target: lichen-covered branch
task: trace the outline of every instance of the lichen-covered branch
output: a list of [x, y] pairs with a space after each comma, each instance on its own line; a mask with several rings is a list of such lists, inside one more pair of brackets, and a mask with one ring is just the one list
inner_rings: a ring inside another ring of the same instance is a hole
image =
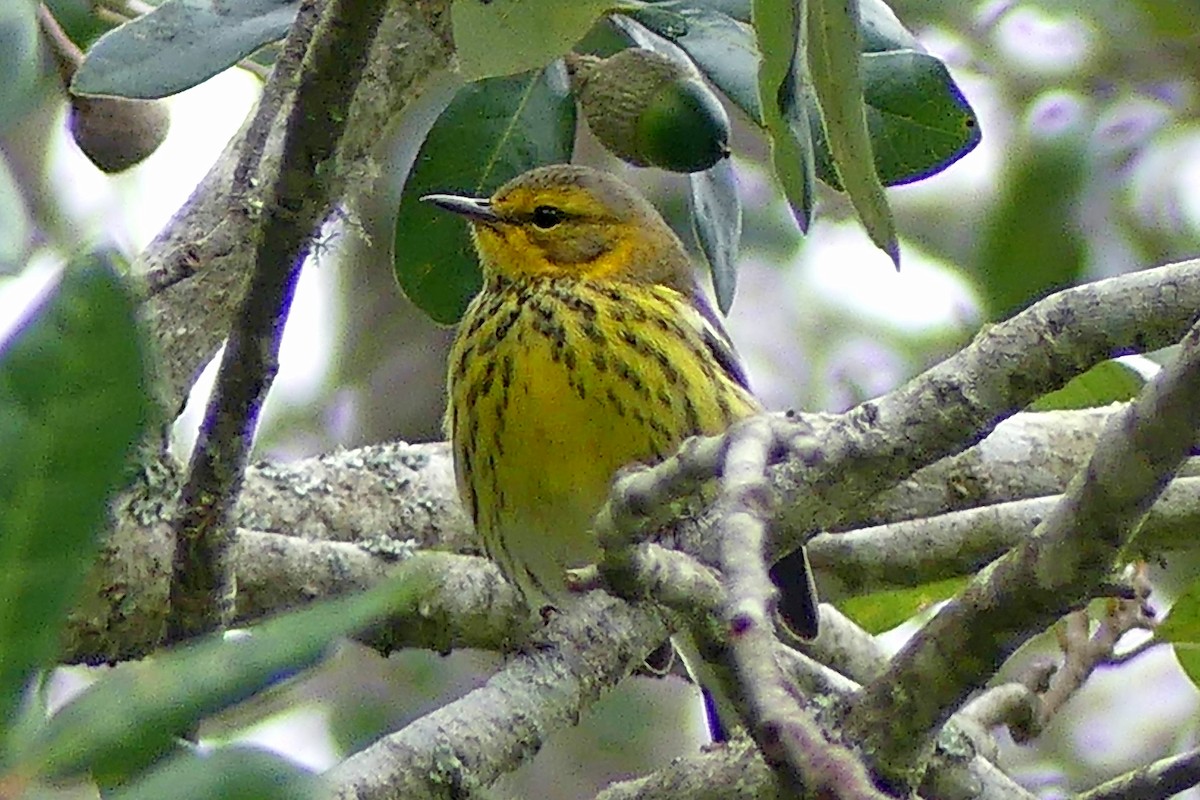
[[1083, 605], [1107, 576], [1117, 555], [1191, 450], [1200, 422], [1200, 326], [1186, 333], [1179, 353], [1121, 414], [1109, 421], [1087, 466], [1075, 476], [1063, 497], [1030, 537], [974, 580], [963, 594], [951, 601], [895, 656], [889, 669], [866, 687], [847, 716], [847, 733], [859, 742], [877, 775], [898, 789], [916, 785], [936, 733], [971, 692], [981, 687], [1019, 644], [1071, 609]]
[[[168, 641], [178, 641], [225, 626], [232, 613], [234, 581], [225, 559], [233, 531], [227, 518], [238, 493], [263, 401], [278, 369], [278, 351], [300, 268], [331, 205], [321, 189], [322, 174], [332, 169], [351, 104], [388, 0], [307, 0], [301, 7], [254, 120], [235, 176], [248, 183], [234, 186], [235, 194], [249, 194], [251, 178], [267, 184], [250, 242], [254, 255], [253, 268], [234, 319], [180, 498], [167, 625]], [[277, 170], [265, 175], [251, 168], [260, 162], [272, 114], [279, 114], [284, 93], [296, 84], [288, 110]]]
[[350, 800], [381, 800], [400, 797], [413, 800], [469, 796], [534, 755], [552, 731], [575, 723], [580, 712], [642, 663], [647, 654], [665, 639], [667, 632], [655, 613], [593, 591], [569, 611], [557, 616], [540, 636], [538, 644], [512, 660], [484, 686], [427, 715], [348, 758], [326, 774], [335, 797]]

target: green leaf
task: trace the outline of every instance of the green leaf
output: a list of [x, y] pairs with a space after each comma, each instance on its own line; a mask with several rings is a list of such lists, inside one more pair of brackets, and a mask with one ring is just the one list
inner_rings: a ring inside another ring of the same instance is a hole
[[848, 196], [872, 242], [890, 256], [898, 269], [900, 256], [895, 223], [876, 169], [865, 111], [858, 25], [858, 2], [854, 0], [806, 0], [810, 84], [817, 99], [827, 146], [841, 186]]
[[1031, 411], [1043, 411], [1093, 408], [1130, 400], [1137, 396], [1145, 383], [1144, 377], [1136, 370], [1120, 361], [1110, 360], [1099, 364], [1073, 379], [1061, 388], [1040, 397], [1027, 408]]
[[799, 95], [804, 82], [806, 44], [803, 38], [799, 4], [794, 0], [753, 0], [753, 22], [762, 59], [758, 70], [758, 90], [764, 125], [771, 143], [771, 161], [786, 198], [801, 229], [807, 230], [813, 207], [814, 160], [808, 113]]
[[1059, 117], [1051, 123], [1055, 129], [1032, 134], [1014, 148], [1000, 193], [979, 237], [978, 253], [971, 268], [978, 279], [989, 319], [1005, 319], [1047, 295], [1077, 283], [1086, 265], [1085, 240], [1074, 220], [1087, 172], [1086, 138], [1091, 128], [1076, 100], [1065, 94], [1043, 99], [1039, 104], [1042, 113]]
[[968, 577], [956, 577], [910, 588], [884, 591], [848, 598], [838, 604], [839, 609], [868, 632], [874, 634], [892, 629], [935, 604], [954, 596], [968, 583]]
[[35, 14], [37, 3], [32, 0], [10, 0], [0, 5], [0, 76], [5, 76], [0, 86], [0, 107], [4, 112], [0, 117], [0, 131], [21, 117], [21, 111], [34, 103], [33, 90], [39, 73], [40, 55], [38, 44], [38, 27]]
[[440, 580], [439, 559], [417, 556], [401, 564], [390, 580], [360, 595], [329, 601], [264, 622], [247, 633], [211, 637], [140, 662], [121, 665], [60, 710], [19, 754], [18, 768], [25, 774], [55, 779], [95, 771], [110, 775], [129, 774], [151, 763], [174, 746], [175, 738], [206, 716], [227, 707], [322, 660], [333, 638], [359, 631], [393, 614], [416, 614], [420, 602]]
[[742, 210], [731, 158], [724, 158], [708, 170], [689, 174], [689, 204], [694, 233], [708, 263], [718, 307], [726, 315], [732, 304], [736, 288], [738, 251], [742, 224]]
[[153, 99], [172, 95], [201, 83], [240, 61], [264, 45], [285, 36], [301, 5], [300, 0], [240, 0], [235, 3], [214, 3], [209, 0], [168, 0], [154, 10], [106, 33], [92, 46], [72, 83], [72, 90], [81, 94], [115, 95], [132, 98]]
[[21, 188], [9, 167], [7, 158], [0, 151], [0, 274], [15, 272], [19, 266], [23, 264], [30, 243], [31, 221]]
[[60, 281], [0, 344], [0, 510], [0, 714], [0, 719], [12, 720], [23, 690], [36, 670], [52, 664], [64, 615], [74, 599], [106, 527], [108, 499], [125, 483], [130, 456], [146, 432], [152, 416], [143, 349], [137, 328], [135, 300], [113, 268], [103, 257], [91, 256], [69, 266]]
[[1173, 644], [1176, 655], [1181, 665], [1193, 684], [1200, 686], [1200, 580], [1191, 584], [1172, 606], [1168, 615], [1155, 630], [1155, 636], [1159, 639]]
[[399, 285], [407, 297], [439, 323], [455, 323], [481, 285], [480, 271], [465, 221], [419, 200], [423, 195], [433, 192], [486, 196], [508, 180], [534, 167], [571, 161], [575, 131], [575, 109], [560, 63], [546, 69], [507, 78], [490, 78], [463, 87], [434, 124], [421, 147], [404, 187], [395, 227], [394, 267]]
[[231, 746], [206, 754], [191, 753], [173, 758], [148, 773], [136, 783], [106, 795], [107, 800], [160, 800], [165, 797], [174, 800], [313, 800], [326, 795], [318, 778], [281, 757], [266, 751], [249, 747]]
[[[792, 165], [805, 158], [804, 149], [813, 149], [817, 177], [837, 189], [841, 185], [827, 146], [816, 99], [803, 84], [803, 71], [793, 73], [793, 85], [780, 92], [780, 83], [787, 74], [786, 48], [795, 46], [788, 15], [791, 0], [766, 0], [761, 10], [768, 50], [766, 86], [761, 85], [765, 77], [758, 73], [760, 50], [753, 29], [722, 12], [720, 2], [695, 2], [691, 0], [665, 0], [628, 13], [646, 27], [683, 48], [703, 73], [735, 104], [769, 132], [774, 150], [780, 150], [777, 170], [791, 198], [802, 197], [800, 169]], [[857, 28], [862, 60], [860, 66], [869, 135], [879, 179], [886, 185], [898, 185], [928, 177], [955, 162], [978, 144], [979, 134], [976, 118], [941, 61], [922, 52], [920, 44], [881, 0], [862, 0]], [[766, 89], [761, 97], [780, 98], [783, 120], [765, 117], [759, 90]]]
[[620, 0], [493, 0], [485, 3], [478, 0], [455, 0], [451, 8], [453, 31], [460, 72], [467, 81], [512, 74], [541, 68], [568, 52], [606, 12], [618, 9], [626, 4]]
[[[861, 62], [867, 118], [877, 173], [886, 186], [901, 185], [923, 179], [941, 171], [974, 149], [981, 138], [976, 117], [940, 60], [927, 54], [908, 50], [864, 54]], [[814, 124], [812, 132], [817, 148], [816, 169], [821, 180], [836, 188], [841, 187], [820, 125]]]

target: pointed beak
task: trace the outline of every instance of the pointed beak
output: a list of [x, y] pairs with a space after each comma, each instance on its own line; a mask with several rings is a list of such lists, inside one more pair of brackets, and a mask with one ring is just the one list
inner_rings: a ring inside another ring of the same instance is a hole
[[430, 194], [419, 198], [424, 202], [429, 202], [443, 209], [465, 217], [471, 221], [485, 223], [499, 221], [498, 217], [491, 207], [490, 199], [478, 199], [461, 196], [444, 194]]

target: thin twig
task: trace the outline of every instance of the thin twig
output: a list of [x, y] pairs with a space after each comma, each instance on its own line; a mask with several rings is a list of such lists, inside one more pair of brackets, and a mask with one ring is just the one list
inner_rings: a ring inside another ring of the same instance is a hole
[[567, 614], [558, 615], [548, 626], [538, 646], [513, 659], [484, 686], [436, 710], [343, 761], [324, 775], [336, 798], [367, 800], [467, 797], [534, 755], [552, 732], [577, 722], [580, 712], [643, 662], [646, 655], [666, 638], [667, 632], [651, 609], [641, 609], [596, 591], [586, 596]]
[[730, 649], [752, 735], [768, 761], [796, 789], [810, 796], [880, 800], [886, 796], [877, 790], [864, 766], [849, 750], [826, 739], [819, 725], [802, 706], [773, 655], [778, 645], [772, 620], [775, 592], [762, 551], [771, 495], [765, 471], [776, 446], [776, 431], [768, 421], [757, 417], [734, 427], [725, 461], [717, 508], [722, 567], [727, 587]]
[[1041, 704], [1034, 731], [1042, 729], [1072, 696], [1080, 689], [1096, 668], [1109, 663], [1117, 645], [1124, 634], [1132, 630], [1152, 628], [1154, 620], [1146, 615], [1146, 601], [1150, 595], [1151, 587], [1143, 569], [1135, 571], [1133, 581], [1136, 597], [1130, 600], [1113, 598], [1107, 601], [1106, 614], [1099, 620], [1095, 633], [1090, 632], [1090, 617], [1085, 610], [1071, 613], [1063, 620], [1060, 639], [1064, 656], [1063, 663], [1052, 676], [1046, 691], [1041, 697]]
[[1164, 800], [1200, 783], [1200, 747], [1175, 756], [1168, 757], [1115, 778], [1089, 791], [1076, 795], [1075, 800]]
[[[346, 113], [365, 65], [370, 45], [388, 4], [383, 0], [364, 1], [330, 0], [325, 6], [310, 0], [302, 6], [281, 57], [279, 81], [289, 78], [296, 59], [305, 59], [287, 122], [283, 152], [277, 171], [266, 192], [256, 242], [255, 268], [231, 332], [182, 493], [183, 510], [177, 521], [167, 640], [176, 641], [223, 626], [232, 614], [232, 585], [226, 558], [232, 532], [227, 517], [239, 490], [260, 407], [277, 369], [278, 347], [300, 267], [329, 208], [320, 191], [321, 171], [330, 167], [345, 127]], [[279, 108], [267, 102], [259, 113], [272, 116]]]

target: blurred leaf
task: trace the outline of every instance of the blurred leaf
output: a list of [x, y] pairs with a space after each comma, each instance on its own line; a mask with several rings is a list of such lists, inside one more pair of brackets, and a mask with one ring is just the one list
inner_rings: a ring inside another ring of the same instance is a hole
[[105, 32], [117, 26], [109, 17], [103, 17], [95, 13], [92, 0], [43, 0], [43, 2], [72, 41], [82, 50], [86, 50], [88, 45]]
[[438, 322], [448, 324], [457, 321], [481, 285], [479, 268], [465, 220], [419, 200], [430, 192], [488, 195], [503, 183], [529, 169], [548, 164], [570, 162], [575, 134], [575, 109], [560, 63], [546, 69], [516, 76], [486, 79], [463, 87], [434, 124], [420, 150], [404, 186], [396, 222], [394, 266], [401, 290], [418, 306]]
[[[904, 50], [865, 54], [861, 61], [867, 122], [870, 132], [876, 170], [883, 185], [892, 186], [914, 182], [938, 173], [972, 151], [981, 139], [977, 119], [941, 60], [923, 53]], [[814, 116], [812, 134], [816, 148], [816, 170], [821, 180], [840, 189], [838, 175], [831, 161], [823, 130]]]
[[213, 636], [136, 663], [126, 663], [102, 678], [60, 710], [19, 754], [21, 772], [54, 779], [98, 770], [106, 774], [127, 774], [147, 765], [173, 747], [174, 737], [191, 728], [203, 717], [227, 707], [322, 660], [333, 638], [359, 631], [395, 613], [415, 614], [418, 604], [440, 578], [436, 560], [417, 556], [401, 564], [387, 582], [362, 594], [329, 601], [264, 622], [250, 630], [225, 637]]
[[99, 538], [106, 527], [107, 503], [126, 478], [129, 458], [147, 429], [152, 412], [134, 299], [108, 261], [93, 255], [67, 267], [60, 282], [24, 318], [5, 342], [0, 344], [0, 531], [0, 718], [10, 721], [33, 672], [52, 663], [64, 617], [92, 561]]
[[694, 233], [707, 260], [718, 306], [722, 313], [727, 314], [732, 304], [736, 288], [738, 252], [742, 225], [742, 211], [736, 178], [731, 159], [725, 158], [707, 170], [689, 174], [689, 204]]
[[460, 72], [465, 79], [474, 80], [540, 69], [569, 51], [604, 13], [627, 5], [620, 0], [496, 0], [485, 3], [478, 0], [455, 0], [451, 10], [454, 37]]
[[1194, 685], [1200, 688], [1200, 580], [1191, 584], [1172, 606], [1168, 615], [1155, 630], [1156, 638], [1173, 644], [1176, 655], [1185, 672]]
[[800, 97], [804, 76], [806, 51], [798, 5], [794, 0], [753, 0], [753, 20], [760, 51], [763, 55], [758, 71], [758, 94], [764, 125], [771, 143], [771, 161], [786, 198], [801, 229], [807, 231], [813, 203], [814, 160], [808, 113]]
[[592, 28], [576, 45], [574, 49], [577, 53], [595, 55], [599, 57], [607, 57], [636, 43], [630, 37], [616, 22], [623, 17], [620, 15], [612, 15], [604, 18], [596, 24]]
[[107, 800], [160, 800], [165, 797], [174, 800], [301, 800], [325, 797], [320, 779], [281, 757], [267, 751], [248, 747], [232, 746], [219, 749], [209, 754], [190, 753], [172, 759], [148, 773], [136, 783], [106, 795]]
[[910, 588], [877, 592], [848, 598], [838, 604], [839, 609], [868, 632], [874, 634], [892, 629], [935, 604], [954, 596], [966, 585], [969, 579], [965, 577], [956, 577]]
[[1132, 5], [1149, 20], [1151, 27], [1156, 35], [1179, 39], [1189, 39], [1195, 35], [1197, 18], [1200, 13], [1200, 0], [1134, 0]]
[[[978, 252], [973, 266], [989, 319], [1005, 319], [1047, 295], [1077, 283], [1085, 266], [1085, 241], [1074, 220], [1085, 177], [1085, 126], [1067, 120], [1058, 131], [1029, 136], [1013, 155], [1000, 194], [979, 235]], [[1069, 108], [1062, 113], [1072, 116]]]
[[16, 272], [23, 263], [30, 243], [31, 222], [23, 193], [9, 167], [7, 158], [0, 151], [0, 274]]
[[858, 3], [854, 0], [807, 0], [808, 61], [810, 84], [815, 95], [829, 153], [841, 185], [873, 243], [887, 254], [898, 268], [900, 256], [895, 223], [876, 168], [864, 106], [858, 19]]
[[1061, 388], [1040, 397], [1027, 408], [1031, 411], [1069, 410], [1100, 407], [1133, 399], [1145, 385], [1145, 379], [1134, 369], [1117, 360], [1109, 360], [1101, 363], [1074, 378]]
[[37, 4], [31, 0], [8, 0], [0, 5], [0, 74], [3, 78], [0, 89], [0, 131], [21, 116], [20, 111], [33, 104], [32, 94], [39, 73], [40, 55], [38, 44], [39, 31], [35, 13]]
[[105, 34], [92, 46], [72, 83], [72, 90], [81, 94], [111, 95], [144, 99], [154, 99], [172, 95], [199, 84], [235, 64], [267, 43], [281, 39], [285, 36], [301, 5], [300, 0], [240, 0], [236, 3], [213, 3], [206, 0], [167, 0], [160, 7]]

